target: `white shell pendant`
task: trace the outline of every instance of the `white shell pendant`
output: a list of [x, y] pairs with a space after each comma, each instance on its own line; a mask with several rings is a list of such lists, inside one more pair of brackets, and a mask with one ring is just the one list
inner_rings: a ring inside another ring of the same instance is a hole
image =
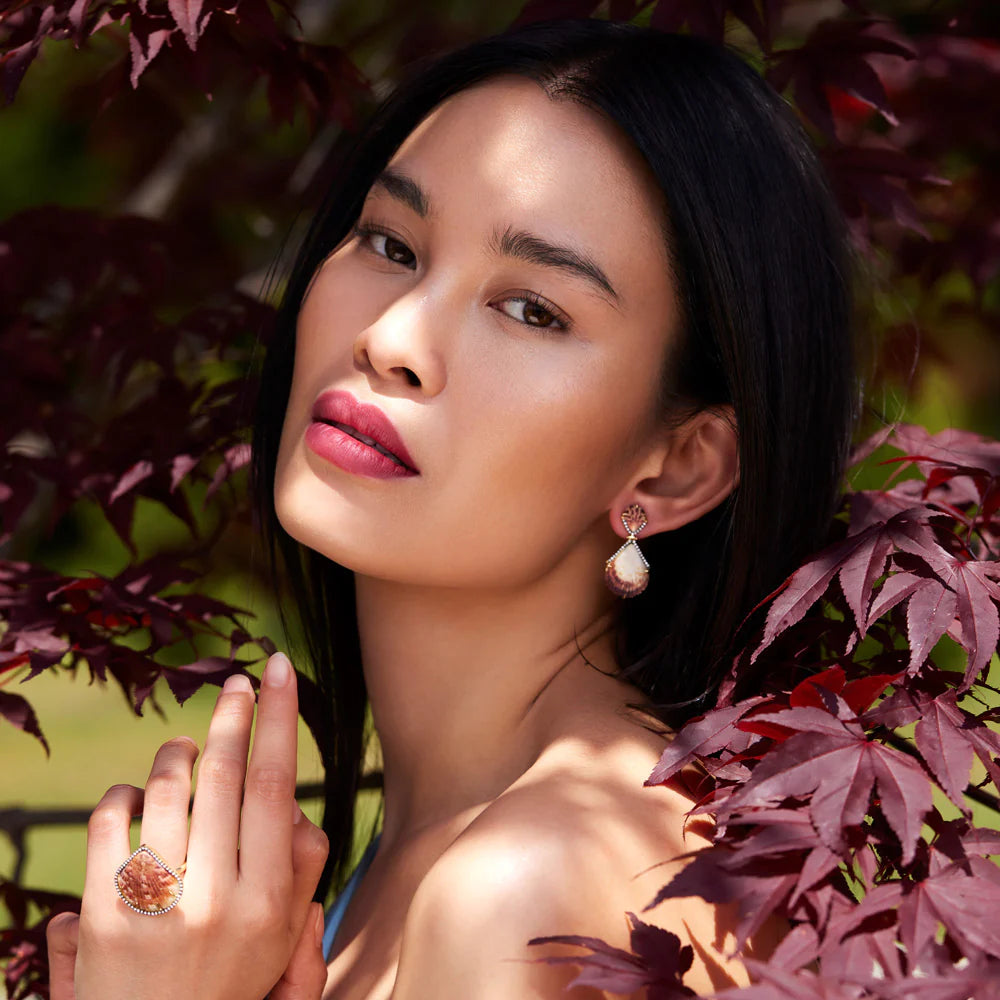
[[624, 598], [636, 596], [646, 589], [649, 576], [649, 566], [636, 542], [636, 536], [646, 525], [647, 521], [645, 513], [639, 504], [632, 504], [622, 513], [621, 520], [628, 534], [627, 540], [607, 561], [605, 567], [605, 582], [613, 593]]

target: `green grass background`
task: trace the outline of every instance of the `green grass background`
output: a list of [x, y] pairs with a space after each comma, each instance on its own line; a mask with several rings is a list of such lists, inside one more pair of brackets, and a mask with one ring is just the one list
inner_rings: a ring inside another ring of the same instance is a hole
[[[218, 688], [204, 687], [180, 707], [163, 681], [159, 683], [155, 693], [166, 714], [164, 719], [148, 708], [142, 718], [134, 715], [118, 688], [87, 683], [86, 676], [48, 673], [33, 679], [16, 689], [33, 703], [52, 748], [48, 758], [39, 742], [6, 724], [0, 725], [0, 772], [3, 776], [0, 807], [93, 807], [109, 785], [121, 782], [143, 786], [158, 745], [176, 735], [188, 735], [203, 747]], [[81, 893], [85, 856], [85, 831], [83, 827], [38, 827], [29, 834], [23, 882], [32, 887]], [[321, 770], [318, 753], [306, 727], [299, 721], [299, 781], [319, 781]], [[8, 837], [0, 837], [0, 874], [12, 872], [16, 855]], [[302, 802], [306, 816], [318, 823], [319, 801]], [[138, 824], [134, 825], [133, 840], [138, 837]]]

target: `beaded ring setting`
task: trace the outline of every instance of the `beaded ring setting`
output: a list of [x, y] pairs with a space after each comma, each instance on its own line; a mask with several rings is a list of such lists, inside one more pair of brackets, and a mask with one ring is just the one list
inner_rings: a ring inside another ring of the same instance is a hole
[[182, 864], [176, 869], [171, 868], [148, 846], [143, 844], [115, 871], [115, 887], [121, 900], [134, 911], [142, 915], [155, 916], [167, 913], [177, 905], [183, 892], [183, 877], [187, 864]]

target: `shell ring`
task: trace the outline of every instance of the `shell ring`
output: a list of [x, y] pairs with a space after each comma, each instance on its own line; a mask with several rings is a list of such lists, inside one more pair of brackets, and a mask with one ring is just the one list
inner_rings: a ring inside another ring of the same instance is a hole
[[183, 890], [183, 877], [187, 864], [182, 864], [176, 869], [170, 867], [148, 846], [143, 844], [127, 860], [120, 865], [115, 874], [115, 886], [118, 894], [125, 904], [139, 914], [150, 916], [162, 915], [175, 907], [180, 900]]

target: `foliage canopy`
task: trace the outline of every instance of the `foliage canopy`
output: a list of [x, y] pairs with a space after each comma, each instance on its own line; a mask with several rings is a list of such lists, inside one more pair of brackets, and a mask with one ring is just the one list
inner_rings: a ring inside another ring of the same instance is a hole
[[[359, 123], [381, 85], [414, 58], [518, 20], [602, 15], [731, 40], [797, 108], [817, 141], [875, 287], [862, 325], [876, 343], [872, 381], [878, 388], [919, 377], [915, 353], [963, 364], [949, 345], [958, 332], [964, 358], [997, 354], [1000, 291], [1000, 102], [980, 99], [1000, 86], [997, 8], [989, 0], [930, 4], [795, 0], [530, 0], [523, 9], [463, 10], [256, 0], [12, 0], [0, 6], [0, 62], [9, 116], [30, 88], [39, 56], [63, 67], [62, 114], [86, 122], [91, 152], [109, 164], [104, 205], [12, 204], [0, 228], [0, 499], [0, 716], [44, 743], [43, 721], [14, 685], [46, 671], [76, 672], [119, 685], [139, 714], [162, 677], [178, 701], [253, 665], [274, 646], [251, 632], [241, 611], [212, 595], [208, 571], [219, 563], [252, 573], [244, 482], [254, 354], [274, 313], [258, 288], [302, 204], [316, 204], [328, 180], [329, 151]], [[889, 481], [847, 493], [829, 544], [773, 594], [754, 641], [736, 658], [716, 708], [680, 730], [648, 781], [681, 783], [716, 824], [716, 839], [649, 903], [686, 895], [738, 902], [740, 946], [774, 913], [789, 921], [790, 931], [767, 963], [746, 958], [754, 985], [724, 994], [744, 1000], [941, 1000], [1000, 997], [1000, 938], [993, 915], [1000, 906], [1000, 834], [972, 820], [995, 809], [1000, 773], [996, 671], [1000, 593], [1000, 444], [976, 434], [888, 425], [859, 450], [858, 460], [885, 459]], [[676, 937], [630, 913], [631, 953], [573, 936], [548, 938], [579, 946], [577, 981], [620, 994], [645, 989], [651, 1000], [693, 995], [682, 982], [692, 954]], [[5, 881], [0, 890], [13, 924], [0, 933], [9, 996], [46, 995], [44, 929], [49, 917], [79, 901]], [[123, 544], [123, 564], [105, 574], [60, 569], [50, 543], [85, 508], [100, 510]], [[186, 526], [186, 543], [165, 548], [138, 536], [136, 509], [157, 503]], [[980, 415], [997, 421], [998, 375], [977, 373]]]

